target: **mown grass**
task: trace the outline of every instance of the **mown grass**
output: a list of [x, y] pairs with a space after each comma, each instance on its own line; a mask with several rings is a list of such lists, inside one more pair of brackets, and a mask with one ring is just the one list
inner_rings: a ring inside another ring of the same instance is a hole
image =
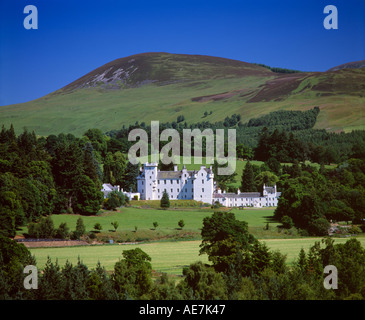
[[[97, 221], [102, 225], [103, 229], [99, 235], [105, 239], [113, 239], [115, 244], [101, 244], [85, 246], [50, 248], [30, 248], [31, 253], [36, 256], [38, 268], [43, 268], [49, 256], [53, 262], [57, 261], [62, 266], [67, 260], [76, 264], [79, 257], [89, 268], [95, 268], [98, 261], [105, 267], [107, 271], [112, 271], [115, 263], [122, 258], [122, 251], [139, 247], [151, 256], [153, 269], [158, 272], [165, 272], [172, 275], [181, 275], [183, 267], [197, 261], [209, 262], [206, 255], [199, 256], [199, 247], [201, 243], [200, 234], [204, 217], [211, 215], [215, 210], [204, 208], [182, 208], [163, 210], [152, 208], [125, 207], [117, 211], [105, 211], [97, 216], [82, 216], [87, 232], [94, 230], [94, 225]], [[280, 223], [273, 218], [274, 208], [265, 208], [263, 209], [233, 209], [236, 219], [248, 222], [249, 232], [262, 241], [272, 250], [278, 250], [287, 256], [287, 262], [291, 265], [302, 247], [306, 250], [322, 238], [300, 237], [294, 234], [279, 232]], [[56, 227], [62, 222], [66, 222], [71, 229], [75, 229], [77, 219], [81, 216], [73, 214], [53, 215], [52, 218]], [[137, 238], [155, 240], [137, 244], [128, 244], [116, 243], [116, 241], [123, 240], [135, 241]], [[184, 230], [179, 230], [177, 223], [182, 218], [185, 222]], [[119, 227], [115, 233], [111, 225], [112, 221], [118, 221]], [[342, 238], [336, 238], [334, 243], [343, 243], [348, 239]], [[365, 247], [365, 236], [357, 237]], [[153, 221], [158, 221], [159, 226], [154, 230]], [[180, 241], [187, 238], [191, 241]], [[136, 232], [134, 226], [139, 226]]]
[[[63, 266], [67, 260], [76, 265], [78, 258], [90, 268], [95, 268], [98, 261], [108, 271], [112, 271], [116, 262], [121, 259], [123, 250], [130, 250], [138, 247], [147, 253], [152, 259], [152, 268], [158, 272], [165, 272], [172, 275], [182, 275], [182, 268], [192, 263], [198, 261], [209, 263], [206, 255], [199, 255], [199, 247], [202, 241], [194, 241], [158, 242], [154, 243], [122, 245], [115, 244], [111, 245], [101, 245], [70, 247], [52, 248], [31, 248], [30, 251], [36, 258], [38, 267], [43, 268], [48, 258], [54, 262], [58, 261], [59, 265]], [[292, 265], [302, 247], [307, 253], [309, 248], [317, 241], [321, 241], [322, 238], [305, 238], [303, 239], [270, 239], [262, 240], [268, 247], [272, 251], [278, 250], [287, 256], [287, 264]], [[335, 244], [345, 242], [349, 239], [343, 238], [335, 238]], [[365, 246], [365, 236], [356, 238]]]
[[[124, 207], [114, 211], [104, 211], [95, 216], [82, 216], [74, 214], [51, 215], [56, 229], [61, 223], [66, 222], [70, 230], [75, 230], [78, 217], [82, 218], [87, 232], [95, 231], [94, 226], [96, 223], [100, 223], [102, 227], [102, 231], [96, 235], [100, 239], [112, 239], [119, 242], [149, 240], [180, 239], [200, 239], [200, 234], [204, 218], [213, 214], [218, 209], [211, 209], [210, 207], [198, 208], [172, 208], [165, 210], [154, 208]], [[277, 227], [279, 223], [273, 219], [274, 208], [256, 209], [246, 209], [242, 210], [238, 209], [232, 209], [237, 219], [248, 222], [250, 232], [259, 238], [294, 237], [288, 234], [279, 233]], [[184, 220], [185, 225], [181, 231], [178, 225], [178, 220]], [[119, 225], [116, 232], [110, 223], [117, 221]], [[154, 221], [158, 223], [156, 230], [153, 225]], [[150, 201], [155, 205], [160, 201]], [[268, 223], [270, 230], [265, 230]], [[133, 205], [139, 201], [132, 201]], [[230, 209], [223, 208], [224, 212]]]

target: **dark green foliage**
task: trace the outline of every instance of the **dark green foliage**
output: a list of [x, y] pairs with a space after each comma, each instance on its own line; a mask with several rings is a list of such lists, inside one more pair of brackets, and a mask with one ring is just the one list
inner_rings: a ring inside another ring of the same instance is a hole
[[35, 265], [36, 262], [28, 250], [23, 244], [19, 244], [15, 241], [0, 235], [0, 299], [33, 299], [33, 292], [30, 292], [24, 288], [23, 282], [24, 278], [23, 269], [26, 265]]
[[211, 266], [204, 265], [202, 262], [197, 262], [190, 265], [189, 268], [185, 268], [183, 273], [185, 277], [182, 283], [179, 284], [180, 290], [183, 292], [187, 299], [200, 300], [220, 300], [227, 299], [224, 280], [221, 274], [216, 272]]
[[228, 270], [230, 265], [235, 258], [235, 254], [238, 250], [247, 249], [250, 244], [256, 241], [252, 235], [248, 233], [248, 227], [246, 222], [237, 220], [232, 212], [225, 213], [223, 212], [216, 212], [210, 217], [203, 218], [203, 227], [201, 232], [202, 238], [202, 243], [200, 246], [200, 254], [208, 253], [208, 259], [212, 262], [215, 269], [220, 272], [224, 272]]
[[337, 168], [329, 171], [322, 168], [318, 170], [302, 164], [294, 163], [292, 167], [283, 167], [283, 173], [280, 185], [282, 192], [277, 208], [275, 211], [275, 217], [282, 222], [284, 216], [290, 217], [296, 228], [305, 230], [312, 235], [328, 235], [329, 221], [351, 221], [356, 224], [361, 223], [365, 217], [365, 194], [364, 190], [365, 182], [363, 178], [365, 170], [364, 161], [359, 159], [352, 159], [340, 164]]
[[[263, 243], [256, 242], [245, 249], [236, 251], [226, 273], [217, 272], [214, 267], [198, 262], [192, 264], [183, 270], [184, 277], [177, 285], [164, 274], [153, 283], [151, 273], [151, 258], [139, 248], [123, 251], [123, 259], [116, 262], [113, 275], [108, 275], [99, 262], [92, 271], [79, 259], [76, 266], [67, 261], [62, 267], [48, 259], [43, 271], [38, 273], [38, 290], [25, 290], [23, 284], [24, 275], [22, 271], [24, 266], [36, 263], [25, 246], [7, 238], [0, 237], [0, 298], [5, 299], [79, 300], [149, 299], [166, 300], [209, 300], [238, 299], [281, 300], [333, 300], [364, 299], [365, 277], [365, 250], [357, 239], [351, 239], [344, 243], [335, 245], [332, 239], [326, 238], [310, 247], [307, 253], [301, 248], [296, 263], [291, 268], [286, 267], [285, 257], [278, 251], [271, 252]], [[338, 270], [338, 290], [327, 290], [323, 287], [324, 269], [326, 265], [335, 265]]]
[[236, 178], [237, 174], [235, 171], [233, 174], [229, 175], [219, 175], [218, 172], [218, 168], [223, 167], [225, 166], [223, 165], [219, 165], [217, 161], [218, 160], [214, 160], [214, 165], [213, 163], [212, 168], [214, 175], [214, 179], [217, 185], [220, 189], [225, 190], [228, 188], [228, 184], [229, 184], [235, 181], [235, 176]]
[[72, 200], [72, 205], [74, 213], [90, 215], [96, 214], [100, 209], [101, 204], [103, 199], [103, 194], [100, 189], [89, 177], [85, 175], [81, 175], [78, 180], [75, 186], [74, 196]]
[[81, 217], [77, 219], [76, 225], [76, 229], [74, 233], [75, 238], [78, 239], [85, 234], [86, 230], [84, 223], [82, 218]]
[[237, 144], [236, 149], [237, 158], [247, 159], [248, 160], [252, 160], [254, 156], [254, 152], [252, 148], [249, 147], [244, 145], [245, 144]]
[[179, 229], [183, 229], [185, 225], [184, 219], [183, 221], [182, 219], [178, 221], [178, 226], [181, 228]]
[[293, 227], [294, 226], [292, 218], [290, 218], [290, 217], [286, 215], [281, 218], [281, 220], [282, 226], [287, 229], [289, 229]]
[[119, 207], [125, 205], [126, 201], [126, 196], [123, 192], [119, 192], [115, 190], [108, 194], [108, 196], [107, 200], [104, 205], [107, 210], [115, 210]]
[[180, 300], [184, 299], [183, 293], [181, 291], [175, 284], [175, 280], [170, 280], [166, 273], [163, 273], [160, 277], [156, 279], [149, 295], [150, 300]]
[[170, 207], [170, 203], [169, 196], [166, 190], [164, 190], [163, 194], [160, 201], [160, 207], [163, 208], [168, 208]]
[[104, 135], [100, 129], [88, 129], [84, 134], [84, 136], [88, 138], [88, 139], [92, 145], [93, 149], [103, 157], [105, 157], [107, 150], [107, 141]]
[[[224, 121], [212, 123], [208, 121], [204, 121], [187, 125], [187, 122], [169, 123], [160, 123], [160, 132], [165, 129], [170, 128], [176, 129], [179, 133], [182, 141], [183, 129], [198, 129], [203, 130], [208, 128], [213, 130], [213, 132], [217, 129], [224, 129], [226, 134], [229, 127], [234, 127], [236, 131], [237, 141], [237, 156], [252, 159], [253, 155], [250, 150], [255, 149], [255, 160], [267, 161], [270, 157], [274, 157], [279, 161], [287, 162], [309, 160], [319, 163], [334, 163], [345, 160], [354, 155], [361, 157], [364, 153], [361, 146], [364, 146], [365, 135], [365, 131], [355, 130], [349, 133], [337, 133], [314, 129], [313, 128], [320, 110], [317, 106], [315, 108], [305, 111], [296, 111], [284, 110], [273, 112], [256, 119], [251, 119], [246, 123], [242, 123], [239, 115], [235, 114], [231, 116], [227, 116]], [[110, 139], [119, 141], [122, 152], [127, 152], [132, 143], [128, 141], [128, 135], [130, 131], [136, 128], [143, 128], [147, 133], [150, 139], [151, 127], [147, 125], [143, 126], [136, 124], [128, 127], [124, 127], [120, 130], [115, 130], [105, 133], [112, 138]], [[205, 157], [205, 141], [203, 138], [203, 154]], [[239, 145], [244, 145], [246, 149], [242, 149]], [[183, 154], [183, 150], [181, 145], [180, 153]], [[165, 143], [160, 143], [161, 149]], [[263, 137], [263, 131], [267, 132]]]
[[250, 119], [248, 123], [248, 127], [267, 127], [284, 126], [291, 131], [294, 130], [300, 130], [313, 128], [316, 121], [318, 115], [320, 111], [318, 107], [304, 112], [300, 111], [278, 111], [272, 112], [259, 118], [254, 119]]
[[[125, 156], [119, 151], [114, 153], [108, 152], [105, 158], [104, 163], [104, 173], [103, 180], [105, 183], [109, 183], [113, 185], [121, 185], [124, 187], [130, 188], [130, 186], [126, 185], [124, 181], [125, 179], [125, 175], [130, 173], [131, 167], [126, 168], [127, 166], [127, 161]], [[129, 177], [126, 178], [130, 179]], [[128, 190], [130, 189], [125, 189]]]
[[112, 280], [116, 291], [121, 299], [133, 298], [134, 299], [139, 299], [148, 294], [152, 288], [151, 265], [150, 263], [151, 259], [145, 252], [138, 248], [137, 249], [127, 250], [123, 251], [123, 260], [118, 261], [115, 265], [114, 269], [114, 273], [112, 276]]
[[94, 229], [99, 232], [100, 231], [102, 230], [102, 225], [99, 223], [95, 223], [94, 225]]
[[254, 63], [252, 64], [257, 65], [268, 69], [272, 71], [272, 72], [279, 73], [298, 73], [303, 72], [301, 71], [290, 69], [275, 67], [271, 67], [264, 64], [258, 63]]
[[38, 223], [29, 223], [28, 226], [28, 236], [32, 238], [41, 238], [50, 239], [54, 237], [56, 232], [53, 222], [52, 218], [49, 216], [45, 217], [42, 217]]
[[124, 175], [123, 178], [123, 182], [122, 180], [120, 184], [124, 191], [129, 192], [129, 191], [133, 192], [137, 192], [137, 181], [136, 179], [139, 173], [139, 165], [134, 165], [129, 162], [128, 162], [126, 166]]
[[240, 190], [242, 192], [256, 192], [257, 190], [254, 179], [254, 175], [253, 168], [249, 160], [247, 162], [243, 171]]

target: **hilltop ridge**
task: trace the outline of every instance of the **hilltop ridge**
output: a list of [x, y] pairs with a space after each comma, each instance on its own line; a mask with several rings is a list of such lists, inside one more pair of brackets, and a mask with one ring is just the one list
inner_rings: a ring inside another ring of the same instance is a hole
[[[363, 111], [365, 104], [365, 68], [355, 68], [360, 64], [353, 64], [351, 68], [342, 68], [336, 71], [318, 72], [292, 72], [286, 69], [276, 68], [224, 58], [201, 55], [175, 54], [160, 52], [151, 52], [138, 54], [114, 60], [95, 69], [58, 90], [38, 99], [24, 103], [0, 107], [1, 123], [8, 127], [13, 124], [17, 132], [21, 132], [25, 126], [40, 135], [58, 134], [62, 132], [82, 135], [88, 128], [98, 128], [105, 132], [120, 128], [125, 125], [156, 120], [163, 122], [176, 121], [177, 117], [184, 115], [185, 121], [190, 124], [205, 120], [211, 122], [220, 121], [233, 114], [240, 114], [243, 123], [276, 110], [308, 110], [317, 105], [321, 111], [314, 128], [332, 131], [348, 131], [365, 128]], [[280, 70], [285, 72], [275, 72], [271, 70]]]

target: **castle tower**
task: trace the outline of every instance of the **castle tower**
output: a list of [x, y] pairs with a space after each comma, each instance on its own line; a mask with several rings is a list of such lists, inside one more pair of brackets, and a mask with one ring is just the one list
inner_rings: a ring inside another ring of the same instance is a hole
[[141, 173], [137, 178], [137, 187], [138, 191], [141, 195], [141, 199], [144, 200], [153, 200], [157, 199], [157, 170], [158, 164], [156, 163], [146, 163], [143, 165], [143, 169]]

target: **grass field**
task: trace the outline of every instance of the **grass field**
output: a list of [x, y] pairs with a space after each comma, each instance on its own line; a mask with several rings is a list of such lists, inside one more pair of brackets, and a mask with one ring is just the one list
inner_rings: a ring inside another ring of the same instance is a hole
[[[54, 263], [57, 260], [62, 267], [67, 260], [76, 265], [78, 258], [90, 268], [94, 268], [99, 260], [103, 267], [108, 271], [112, 271], [116, 262], [121, 258], [123, 250], [129, 250], [138, 247], [152, 257], [152, 268], [158, 272], [165, 272], [172, 275], [181, 275], [183, 267], [188, 265], [196, 261], [208, 262], [207, 256], [203, 255], [199, 256], [199, 246], [202, 241], [179, 241], [175, 242], [159, 242], [135, 245], [99, 245], [56, 248], [34, 248], [30, 249], [31, 253], [36, 257], [38, 267], [43, 268], [49, 256]], [[322, 238], [305, 238], [303, 239], [269, 239], [263, 240], [271, 250], [278, 250], [287, 256], [287, 261], [290, 265], [297, 258], [301, 247], [308, 252], [309, 247], [313, 245], [316, 241], [320, 241]], [[337, 238], [334, 243], [343, 243], [349, 239]], [[365, 237], [358, 237], [364, 247], [365, 245]]]
[[[93, 231], [95, 223], [100, 223], [102, 227], [102, 231], [97, 236], [100, 237], [123, 241], [131, 241], [151, 239], [153, 240], [162, 239], [176, 239], [181, 238], [200, 239], [200, 232], [204, 218], [213, 214], [216, 210], [209, 208], [179, 208], [167, 210], [148, 208], [125, 207], [115, 211], [105, 211], [98, 215], [94, 216], [83, 216], [72, 214], [53, 215], [52, 217], [56, 229], [61, 223], [66, 222], [70, 230], [75, 230], [77, 218], [82, 217], [87, 232]], [[292, 237], [278, 232], [276, 227], [280, 224], [273, 219], [274, 208], [267, 208], [263, 209], [243, 209], [245, 210], [233, 209], [237, 219], [248, 222], [250, 232], [258, 238], [273, 238]], [[118, 221], [119, 226], [116, 232], [112, 232], [113, 228], [111, 222]], [[182, 231], [178, 226], [178, 220], [184, 220], [185, 225]], [[158, 222], [158, 227], [154, 231], [153, 222]], [[268, 222], [269, 224], [269, 230], [264, 230]], [[137, 226], [137, 231], [134, 230]]]
[[[161, 210], [154, 208], [147, 208], [125, 207], [116, 212], [105, 211], [98, 216], [82, 216], [87, 232], [92, 231], [96, 222], [100, 223], [103, 228], [101, 234], [104, 239], [125, 239], [129, 237], [129, 241], [134, 241], [139, 238], [147, 237], [151, 240], [160, 240], [145, 243], [133, 244], [123, 244], [119, 243], [69, 247], [30, 248], [31, 253], [36, 257], [38, 267], [43, 268], [49, 256], [53, 262], [57, 261], [62, 267], [67, 260], [75, 264], [79, 258], [90, 268], [95, 268], [98, 261], [109, 271], [113, 270], [115, 262], [122, 258], [122, 251], [138, 247], [151, 256], [153, 269], [158, 272], [165, 272], [174, 276], [181, 275], [183, 267], [197, 261], [208, 262], [206, 255], [199, 256], [200, 234], [204, 217], [211, 215], [215, 211], [209, 208], [181, 208], [165, 210]], [[273, 217], [274, 208], [266, 208], [262, 209], [247, 209], [243, 210], [233, 209], [236, 219], [248, 222], [249, 232], [262, 241], [272, 250], [278, 250], [287, 256], [287, 263], [292, 263], [302, 247], [306, 250], [322, 238], [304, 238], [294, 234], [279, 232], [280, 228], [276, 228], [280, 225]], [[52, 218], [56, 228], [61, 222], [66, 222], [71, 231], [75, 229], [77, 219], [81, 216], [73, 214], [53, 215]], [[185, 226], [183, 230], [178, 230], [177, 222], [181, 219], [185, 220]], [[116, 232], [112, 231], [111, 221], [118, 221], [119, 227]], [[336, 238], [334, 243], [343, 243], [348, 239], [342, 238]], [[365, 236], [358, 236], [361, 243], [365, 247]], [[153, 226], [155, 220], [159, 225], [155, 231]], [[187, 238], [193, 239], [189, 241], [180, 241]], [[269, 231], [265, 228], [268, 223]], [[135, 226], [139, 227], [135, 233]]]

